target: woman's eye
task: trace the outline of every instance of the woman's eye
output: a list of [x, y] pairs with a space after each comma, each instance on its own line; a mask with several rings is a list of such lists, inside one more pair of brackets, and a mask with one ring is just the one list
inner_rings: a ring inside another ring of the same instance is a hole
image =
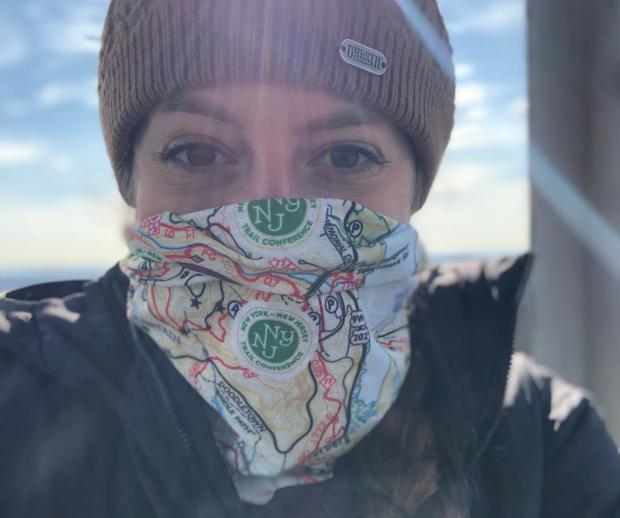
[[358, 146], [349, 144], [335, 145], [323, 152], [319, 157], [322, 166], [326, 166], [336, 170], [340, 173], [346, 173], [371, 172], [379, 166], [385, 163], [378, 154], [368, 149]]
[[181, 151], [175, 158], [185, 161], [194, 166], [207, 166], [212, 164], [216, 158], [216, 151], [210, 146], [192, 146]]
[[353, 147], [343, 147], [334, 148], [330, 153], [331, 158], [331, 162], [335, 167], [344, 168], [349, 168], [353, 167], [357, 165], [359, 161], [361, 153], [360, 150]]
[[213, 165], [218, 161], [218, 156], [223, 157], [225, 163], [233, 163], [228, 157], [219, 151], [214, 146], [207, 144], [195, 143], [193, 144], [186, 144], [175, 146], [161, 153], [156, 154], [156, 159], [164, 163], [173, 162], [177, 162], [186, 167], [203, 168]]

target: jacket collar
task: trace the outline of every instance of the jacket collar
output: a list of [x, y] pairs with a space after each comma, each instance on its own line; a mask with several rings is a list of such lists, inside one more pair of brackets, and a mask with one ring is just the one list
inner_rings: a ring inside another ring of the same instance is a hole
[[[446, 443], [452, 442], [458, 448], [461, 465], [452, 467], [467, 472], [472, 469], [488, 445], [501, 417], [513, 352], [518, 307], [533, 261], [531, 253], [514, 258], [438, 266], [422, 272], [420, 288], [412, 298], [410, 324], [412, 345], [420, 349], [429, 366], [428, 408], [432, 411], [436, 426], [452, 437]], [[457, 462], [453, 459], [444, 459], [449, 463]]]

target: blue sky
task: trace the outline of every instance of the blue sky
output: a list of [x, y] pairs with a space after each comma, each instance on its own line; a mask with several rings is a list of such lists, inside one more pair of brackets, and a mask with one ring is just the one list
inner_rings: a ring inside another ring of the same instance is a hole
[[[97, 107], [96, 74], [99, 39], [108, 0], [39, 0], [4, 0], [0, 6], [0, 32], [4, 36], [0, 54], [0, 223], [5, 253], [0, 255], [0, 267], [3, 271], [43, 267], [106, 267], [125, 254], [119, 230], [124, 218], [130, 217], [117, 193], [100, 131]], [[450, 33], [457, 71], [457, 120], [451, 142], [429, 201], [414, 221], [429, 252], [436, 254], [472, 254], [513, 253], [529, 247], [529, 220], [527, 166], [527, 116], [524, 5], [522, 1], [464, 0], [439, 0]]]

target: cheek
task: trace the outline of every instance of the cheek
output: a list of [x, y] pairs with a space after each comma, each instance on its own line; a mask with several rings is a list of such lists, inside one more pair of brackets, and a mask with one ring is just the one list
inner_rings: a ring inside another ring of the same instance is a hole
[[351, 196], [343, 196], [341, 197], [354, 199], [369, 208], [375, 211], [405, 223], [409, 221], [411, 215], [414, 196], [414, 186], [413, 173], [409, 169], [392, 166], [385, 169], [382, 174], [377, 177], [374, 182], [365, 186], [363, 190]]
[[387, 210], [386, 214], [390, 215], [402, 222], [407, 222], [411, 216], [414, 196], [414, 184], [412, 175], [409, 171], [405, 171], [401, 174], [397, 175], [390, 179], [390, 183], [384, 191], [384, 204]]
[[170, 199], [171, 194], [162, 180], [162, 175], [157, 166], [150, 162], [146, 153], [138, 151], [135, 156], [132, 174], [136, 212], [137, 217], [140, 219], [151, 216], [168, 209], [172, 205], [174, 200]]
[[408, 220], [411, 213], [414, 198], [415, 184], [415, 172], [407, 163], [403, 163], [391, 168], [384, 177], [384, 183], [381, 190], [384, 194], [385, 203], [391, 207], [392, 211], [398, 214], [398, 219], [404, 220]]

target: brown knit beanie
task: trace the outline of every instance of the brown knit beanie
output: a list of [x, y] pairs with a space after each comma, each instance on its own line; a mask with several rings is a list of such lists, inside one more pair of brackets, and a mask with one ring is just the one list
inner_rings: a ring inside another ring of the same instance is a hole
[[[181, 91], [230, 82], [262, 81], [322, 90], [361, 104], [368, 109], [380, 113], [411, 136], [418, 168], [420, 204], [425, 200], [449, 140], [454, 118], [454, 91], [452, 50], [436, 0], [404, 0], [400, 2], [414, 4], [416, 12], [423, 14], [432, 33], [423, 37], [424, 27], [418, 32], [394, 0], [112, 0], [104, 26], [99, 64], [100, 115], [107, 148], [123, 199], [132, 205], [128, 162], [133, 155], [132, 135], [137, 125], [161, 101]], [[346, 62], [346, 38], [381, 52], [386, 57], [370, 64], [378, 67], [373, 73]], [[445, 49], [449, 65], [440, 66], [429, 49], [438, 42]]]

